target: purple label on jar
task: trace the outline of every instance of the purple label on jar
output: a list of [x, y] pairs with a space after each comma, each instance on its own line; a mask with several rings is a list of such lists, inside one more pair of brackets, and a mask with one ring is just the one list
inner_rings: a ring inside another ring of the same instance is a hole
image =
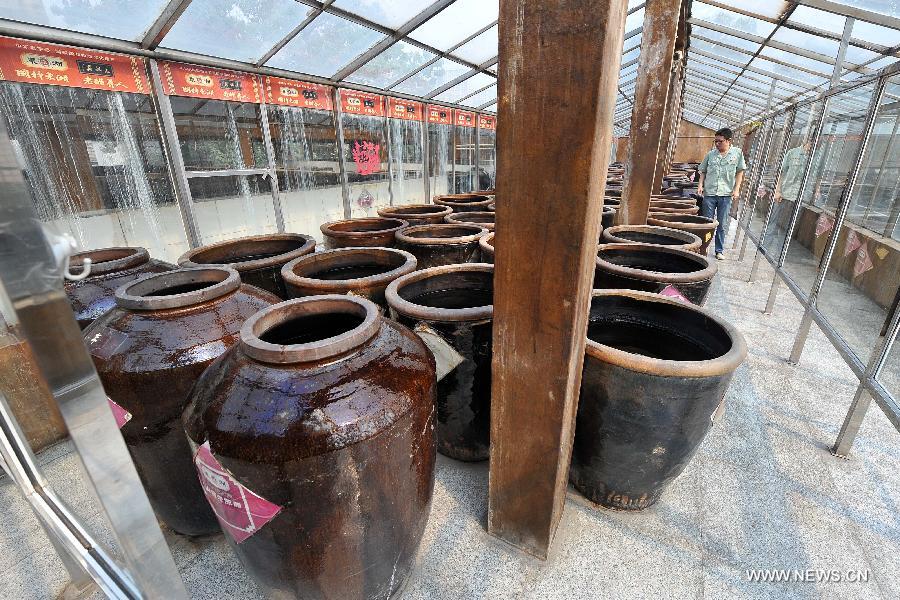
[[121, 429], [127, 422], [131, 420], [133, 415], [121, 406], [109, 398], [107, 398], [110, 409], [115, 419], [118, 428]]
[[219, 462], [212, 454], [208, 440], [198, 448], [194, 461], [202, 488], [209, 503], [224, 530], [229, 533], [237, 543], [243, 542], [276, 516], [281, 511], [282, 507], [270, 502], [256, 494], [238, 482]]
[[693, 304], [690, 300], [685, 297], [676, 287], [670, 284], [663, 288], [659, 293], [660, 295], [672, 298], [686, 304]]

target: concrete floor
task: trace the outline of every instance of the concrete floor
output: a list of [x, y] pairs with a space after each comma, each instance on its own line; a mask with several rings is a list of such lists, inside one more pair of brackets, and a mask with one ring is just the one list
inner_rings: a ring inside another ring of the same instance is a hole
[[[548, 561], [532, 559], [486, 534], [487, 464], [465, 464], [439, 457], [431, 517], [420, 548], [417, 569], [402, 594], [407, 599], [482, 598], [885, 598], [900, 598], [900, 436], [876, 406], [872, 405], [849, 460], [836, 459], [829, 453], [856, 387], [855, 378], [815, 325], [799, 367], [785, 364], [802, 312], [791, 294], [783, 289], [773, 315], [762, 315], [773, 272], [764, 260], [755, 283], [747, 283], [753, 252], [738, 263], [736, 251], [727, 253], [707, 306], [737, 326], [747, 340], [750, 355], [731, 381], [725, 415], [713, 429], [686, 471], [675, 481], [656, 506], [635, 515], [598, 509], [571, 488]], [[0, 485], [0, 503], [6, 507], [0, 542], [0, 597], [20, 599], [55, 597], [66, 583], [65, 571], [14, 485], [5, 478]], [[198, 544], [167, 534], [186, 585], [194, 598], [257, 598], [258, 594], [222, 539]], [[40, 458], [52, 483], [102, 541], [109, 541], [103, 530], [103, 519], [81, 482], [77, 463], [68, 444], [46, 450]], [[783, 569], [868, 572], [868, 582], [750, 583], [747, 569]]]

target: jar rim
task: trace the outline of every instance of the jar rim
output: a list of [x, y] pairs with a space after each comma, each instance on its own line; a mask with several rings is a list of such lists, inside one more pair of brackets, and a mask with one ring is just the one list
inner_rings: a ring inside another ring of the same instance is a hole
[[[117, 306], [128, 309], [145, 311], [162, 310], [187, 307], [223, 297], [238, 289], [241, 284], [239, 273], [234, 269], [227, 267], [210, 267], [183, 268], [166, 272], [149, 274], [122, 285], [115, 292], [115, 301]], [[204, 283], [209, 284], [199, 289], [190, 290], [180, 293], [159, 295], [153, 293], [181, 286], [187, 286]]]

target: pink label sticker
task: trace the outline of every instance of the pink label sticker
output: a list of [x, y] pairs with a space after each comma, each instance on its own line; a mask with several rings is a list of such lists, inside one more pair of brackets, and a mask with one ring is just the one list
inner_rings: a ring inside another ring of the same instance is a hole
[[677, 288], [670, 284], [663, 288], [659, 293], [660, 295], [672, 298], [684, 303], [689, 304], [693, 304], [690, 300], [685, 297]]
[[128, 422], [132, 419], [133, 415], [111, 399], [107, 398], [109, 406], [113, 414], [118, 428], [120, 429]]
[[380, 167], [380, 160], [379, 155], [380, 145], [370, 141], [355, 141], [351, 153], [353, 159], [357, 167], [358, 175], [366, 175], [373, 174], [379, 171]]
[[818, 218], [816, 222], [815, 236], [819, 237], [824, 234], [831, 231], [834, 225], [834, 220], [825, 214], [821, 214]]
[[862, 242], [857, 234], [854, 230], [849, 230], [848, 232], [843, 256], [846, 257], [856, 250], [861, 246]]
[[854, 277], [857, 277], [866, 272], [874, 267], [874, 265], [868, 250], [867, 244], [863, 243], [859, 248], [857, 253], [853, 271]]
[[212, 454], [208, 440], [198, 448], [194, 460], [201, 486], [210, 505], [224, 530], [239, 544], [251, 536], [280, 512], [282, 507], [270, 502], [254, 493], [236, 480], [219, 462]]

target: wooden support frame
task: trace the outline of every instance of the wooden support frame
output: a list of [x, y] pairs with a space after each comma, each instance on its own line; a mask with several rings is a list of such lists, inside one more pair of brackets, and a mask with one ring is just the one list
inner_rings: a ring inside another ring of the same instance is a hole
[[663, 137], [670, 89], [668, 76], [671, 72], [681, 10], [681, 0], [646, 0], [638, 73], [635, 86], [634, 101], [625, 167], [625, 183], [620, 208], [616, 215], [616, 222], [627, 224], [645, 224], [649, 209], [649, 197], [653, 190], [660, 144], [667, 144]]
[[666, 104], [666, 113], [663, 120], [663, 128], [651, 190], [655, 192], [661, 189], [662, 178], [669, 170], [674, 154], [683, 103], [687, 62], [687, 47], [689, 43], [690, 25], [687, 18], [688, 4], [683, 3], [679, 8], [679, 19], [674, 49], [673, 64], [670, 71], [669, 88]]
[[626, 0], [598, 3], [587, 0], [563, 0], [554, 3], [500, 0], [500, 78], [497, 142], [497, 218], [499, 235], [495, 252], [491, 442], [488, 532], [540, 558], [546, 558], [564, 504], [586, 336], [588, 310], [612, 132], [612, 119], [627, 7]]

